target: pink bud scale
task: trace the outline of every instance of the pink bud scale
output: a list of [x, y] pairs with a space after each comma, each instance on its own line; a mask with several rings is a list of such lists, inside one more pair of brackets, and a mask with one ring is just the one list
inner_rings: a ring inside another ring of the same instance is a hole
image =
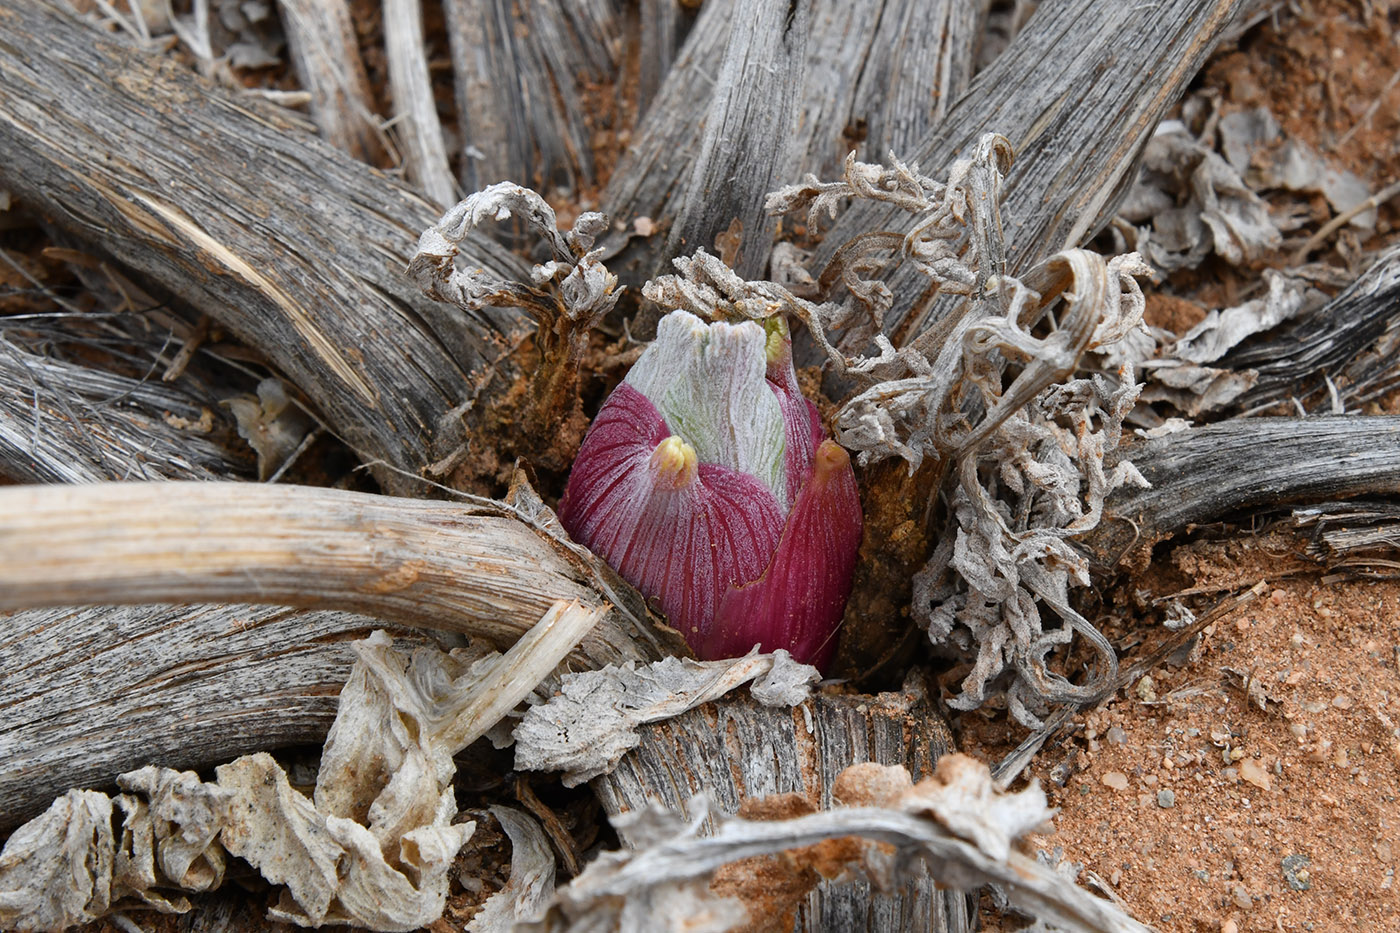
[[653, 600], [702, 659], [742, 655], [756, 645], [766, 651], [785, 648], [797, 659], [821, 666], [829, 661], [852, 579], [861, 532], [860, 504], [848, 454], [825, 436], [815, 409], [798, 391], [785, 328], [745, 323], [707, 325], [685, 312], [674, 312], [661, 321], [658, 336], [600, 410], [576, 458], [558, 514], [569, 534], [608, 561], [624, 578]]

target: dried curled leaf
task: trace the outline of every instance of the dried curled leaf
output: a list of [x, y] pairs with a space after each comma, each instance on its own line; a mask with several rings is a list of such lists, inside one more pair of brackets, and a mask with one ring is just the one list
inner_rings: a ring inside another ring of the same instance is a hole
[[1136, 249], [1162, 271], [1196, 267], [1212, 252], [1236, 266], [1283, 242], [1281, 233], [1264, 202], [1245, 182], [1233, 166], [1201, 141], [1196, 141], [1179, 121], [1167, 121], [1160, 126], [1144, 150], [1141, 175], [1119, 214], [1132, 223], [1150, 221], [1150, 225], [1138, 228]]
[[560, 602], [507, 653], [420, 651], [403, 658], [382, 631], [355, 645], [358, 656], [328, 739], [312, 800], [293, 788], [277, 761], [265, 754], [245, 756], [218, 768], [215, 783], [201, 782], [195, 774], [148, 767], [118, 777], [118, 785], [132, 792], [115, 798], [125, 815], [119, 838], [112, 830], [113, 800], [103, 793], [74, 790], [13, 834], [0, 855], [0, 923], [19, 932], [57, 929], [97, 919], [131, 902], [167, 911], [188, 910], [189, 903], [164, 891], [209, 891], [221, 882], [227, 853], [242, 858], [284, 891], [271, 916], [309, 927], [341, 922], [382, 931], [413, 930], [441, 917], [454, 856], [474, 831], [475, 823], [454, 824], [453, 755], [482, 735], [538, 686], [596, 622], [600, 613]]
[[717, 698], [751, 680], [753, 697], [768, 705], [795, 705], [802, 702], [820, 677], [815, 668], [794, 662], [785, 650], [766, 655], [752, 653], [740, 659], [706, 662], [669, 658], [638, 668], [633, 663], [563, 676], [558, 695], [530, 709], [515, 730], [517, 770], [564, 770], [563, 783], [571, 787], [611, 770], [627, 751], [641, 742], [637, 729], [646, 723], [669, 718]]
[[[616, 279], [602, 263], [603, 249], [593, 249], [595, 239], [607, 230], [607, 217], [595, 212], [582, 213], [568, 233], [559, 232], [555, 213], [537, 192], [505, 181], [466, 197], [423, 233], [408, 270], [428, 297], [453, 305], [469, 316], [476, 317], [492, 306], [523, 308], [536, 319], [535, 343], [541, 358], [528, 377], [528, 390], [517, 403], [521, 410], [500, 419], [514, 439], [497, 430], [491, 440], [500, 455], [525, 454], [533, 462], [551, 469], [566, 469], [586, 425], [578, 388], [580, 367], [592, 328], [613, 308], [621, 294]], [[532, 268], [530, 283], [500, 279], [480, 268], [459, 269], [455, 266], [460, 244], [486, 220], [504, 221], [514, 215], [520, 216], [548, 247], [553, 258]], [[512, 452], [515, 442], [524, 446]]]
[[537, 822], [522, 812], [504, 806], [492, 806], [490, 811], [500, 824], [511, 842], [510, 876], [506, 886], [491, 896], [467, 926], [468, 933], [513, 933], [518, 922], [532, 921], [542, 916], [555, 891], [555, 856], [547, 838]]
[[[1047, 259], [1020, 280], [1006, 275], [993, 281], [994, 295], [968, 304], [931, 357], [912, 347], [897, 351], [884, 340], [882, 356], [856, 367], [863, 372], [902, 370], [901, 377], [879, 381], [843, 404], [837, 416], [837, 434], [843, 445], [861, 452], [862, 463], [898, 454], [917, 467], [925, 456], [943, 457], [970, 452], [992, 435], [1000, 424], [1052, 384], [1072, 374], [1084, 353], [1123, 338], [1141, 323], [1144, 301], [1134, 277], [1150, 271], [1134, 253], [1108, 260], [1084, 250], [1068, 250]], [[1013, 375], [1004, 386], [1004, 360], [1013, 362]], [[985, 412], [975, 424], [969, 421], [969, 406]]]
[[1002, 181], [1014, 158], [1008, 139], [990, 132], [979, 139], [970, 155], [950, 165], [946, 184], [923, 175], [891, 154], [891, 167], [858, 162], [852, 152], [845, 161], [843, 182], [821, 183], [815, 176], [771, 194], [765, 206], [770, 213], [787, 213], [807, 208], [809, 229], [816, 229], [821, 213], [834, 219], [838, 202], [851, 197], [888, 203], [917, 216], [917, 223], [901, 237], [882, 232], [867, 234], [842, 245], [819, 280], [829, 286], [838, 278], [864, 307], [878, 330], [891, 303], [890, 293], [873, 278], [893, 261], [911, 263], [947, 294], [976, 294], [990, 277], [1006, 271], [999, 213]]
[[[491, 305], [520, 307], [539, 315], [542, 332], [553, 327], [560, 315], [584, 328], [590, 327], [613, 307], [621, 293], [616, 291], [616, 280], [600, 262], [601, 250], [592, 250], [595, 239], [607, 229], [606, 216], [595, 212], [581, 214], [569, 234], [559, 233], [555, 213], [538, 193], [513, 183], [501, 181], [465, 198], [422, 234], [408, 270], [430, 298], [451, 303], [472, 315]], [[472, 232], [488, 220], [502, 222], [517, 215], [551, 248], [552, 260], [532, 268], [533, 287], [495, 277], [481, 269], [457, 269], [455, 263], [459, 246]]]

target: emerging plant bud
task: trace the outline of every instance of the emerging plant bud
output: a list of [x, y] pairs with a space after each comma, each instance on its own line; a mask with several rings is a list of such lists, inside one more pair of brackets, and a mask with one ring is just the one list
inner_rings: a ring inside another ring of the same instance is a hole
[[784, 647], [799, 660], [823, 667], [834, 652], [836, 631], [849, 593], [861, 531], [861, 510], [849, 456], [825, 436], [816, 409], [798, 390], [787, 329], [781, 322], [708, 325], [687, 312], [675, 311], [661, 321], [657, 337], [604, 404], [582, 444], [560, 505], [559, 518], [571, 535], [607, 560], [622, 576], [659, 605], [701, 659], [740, 656], [758, 644], [765, 652]]

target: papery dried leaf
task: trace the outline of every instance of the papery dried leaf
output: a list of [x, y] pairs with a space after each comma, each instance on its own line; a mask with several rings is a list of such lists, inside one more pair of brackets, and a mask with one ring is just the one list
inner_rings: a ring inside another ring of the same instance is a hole
[[1179, 122], [1167, 121], [1157, 131], [1144, 149], [1141, 175], [1124, 206], [1125, 215], [1137, 222], [1151, 219], [1151, 226], [1139, 228], [1137, 250], [1163, 271], [1196, 267], [1212, 250], [1231, 264], [1239, 264], [1280, 243], [1281, 234], [1266, 205], [1226, 160], [1192, 137]]
[[0, 853], [0, 926], [18, 931], [45, 931], [59, 929], [101, 918], [110, 906], [113, 866], [112, 801], [104, 794], [90, 791], [73, 790], [53, 803], [44, 813], [14, 831]]
[[286, 887], [271, 916], [303, 925], [346, 923], [381, 931], [413, 930], [439, 919], [446, 899], [449, 869], [476, 824], [452, 822], [457, 814], [452, 757], [523, 700], [596, 623], [600, 613], [560, 601], [504, 655], [478, 652], [461, 657], [426, 650], [404, 659], [382, 631], [355, 646], [360, 656], [344, 692], [318, 778], [317, 803], [292, 788], [280, 765], [268, 754], [249, 755], [217, 768], [217, 783], [202, 783], [195, 774], [149, 767], [117, 777], [120, 785], [151, 799], [125, 794], [117, 798], [124, 815], [119, 845], [112, 834], [112, 800], [102, 793], [74, 791], [14, 833], [0, 856], [0, 922], [22, 931], [55, 929], [102, 917], [122, 897], [162, 911], [188, 910], [188, 902], [161, 889], [208, 890], [221, 880], [225, 849], [259, 870], [267, 881]]
[[189, 891], [213, 890], [222, 883], [225, 866], [224, 851], [217, 841], [231, 795], [217, 786], [202, 782], [196, 773], [148, 766], [119, 776], [118, 783], [124, 790], [142, 794], [147, 802], [149, 818], [154, 822], [153, 832], [160, 871], [171, 882]]
[[276, 472], [298, 448], [312, 426], [311, 419], [290, 400], [281, 381], [273, 377], [261, 381], [257, 387], [257, 398], [239, 396], [224, 402], [236, 419], [238, 434], [245, 439], [257, 454], [259, 480], [266, 480]]
[[514, 933], [516, 922], [528, 922], [539, 918], [552, 898], [555, 888], [555, 855], [548, 839], [536, 821], [524, 813], [504, 806], [493, 806], [489, 809], [511, 841], [510, 876], [505, 887], [489, 897], [467, 926], [468, 933]]
[[627, 751], [642, 741], [636, 730], [646, 723], [669, 718], [717, 698], [751, 680], [754, 698], [769, 705], [796, 705], [804, 700], [820, 676], [814, 668], [794, 662], [784, 651], [768, 655], [751, 654], [744, 658], [705, 662], [670, 658], [639, 668], [632, 664], [563, 676], [559, 692], [543, 704], [531, 707], [515, 730], [516, 749], [515, 766], [518, 770], [564, 770], [563, 784], [571, 787], [611, 770]]
[[217, 769], [218, 784], [233, 791], [238, 799], [221, 834], [226, 850], [248, 862], [273, 884], [286, 885], [302, 916], [317, 923], [328, 913], [338, 885], [338, 866], [344, 850], [324, 832], [324, 815], [317, 813], [312, 801], [291, 787], [284, 772], [270, 755], [263, 753], [242, 757]]
[[1247, 337], [1269, 329], [1304, 312], [1318, 307], [1326, 300], [1325, 296], [1302, 281], [1284, 276], [1273, 270], [1265, 270], [1263, 274], [1269, 290], [1265, 297], [1247, 301], [1238, 306], [1218, 311], [1214, 310], [1179, 339], [1164, 355], [1189, 363], [1208, 364], [1218, 360]]

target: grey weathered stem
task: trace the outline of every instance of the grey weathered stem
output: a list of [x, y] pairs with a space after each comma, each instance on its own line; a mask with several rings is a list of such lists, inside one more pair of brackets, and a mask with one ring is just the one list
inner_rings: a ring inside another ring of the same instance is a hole
[[237, 458], [214, 438], [171, 424], [178, 417], [194, 425], [202, 416], [202, 402], [186, 393], [182, 386], [139, 380], [32, 354], [0, 336], [0, 475], [24, 482], [90, 482], [104, 480], [179, 478], [203, 479], [232, 478], [247, 471], [247, 458]]
[[[326, 489], [229, 483], [135, 483], [61, 487], [13, 487], [0, 490], [0, 609], [100, 603], [241, 602], [352, 610], [407, 625], [465, 633], [509, 645], [562, 598], [594, 609], [607, 603], [581, 566], [560, 551], [564, 547], [525, 523], [510, 508], [485, 500], [464, 505], [394, 498]], [[575, 656], [584, 664], [598, 665], [659, 654], [654, 632], [624, 620], [616, 610], [584, 640]]]
[[750, 279], [762, 275], [771, 246], [775, 223], [763, 210], [764, 195], [775, 187], [778, 172], [785, 166], [792, 143], [792, 129], [802, 78], [812, 0], [752, 0], [737, 7], [713, 95], [702, 120], [703, 133], [695, 163], [679, 194], [679, 207], [665, 248], [673, 255], [714, 248], [716, 236], [738, 220], [742, 238], [734, 268]]
[[[948, 0], [812, 0], [803, 65], [797, 74], [796, 121], [783, 163], [770, 167], [751, 161], [765, 156], [755, 148], [740, 178], [756, 180], [758, 172], [771, 168], [774, 185], [797, 180], [798, 173], [837, 166], [856, 142], [846, 131], [866, 124], [866, 151], [883, 159], [888, 148], [935, 125], [946, 108], [967, 87], [985, 5]], [[710, 0], [703, 7], [669, 73], [611, 179], [603, 201], [610, 215], [630, 232], [634, 218], [647, 216], [663, 230], [675, 221], [693, 172], [710, 171], [698, 164], [701, 148], [715, 134], [698, 132], [696, 115], [714, 107], [717, 94], [728, 94], [729, 108], [749, 106], [759, 109], [757, 131], [770, 135], [769, 146], [776, 146], [787, 119], [777, 112], [791, 89], [773, 84], [774, 74], [758, 85], [734, 87], [720, 63], [731, 41], [731, 24], [757, 13], [752, 6], [742, 15], [732, 0]], [[728, 181], [708, 191], [711, 228], [686, 234], [685, 253], [700, 245], [711, 250], [714, 236], [767, 194]], [[623, 252], [613, 269], [631, 281], [668, 269], [675, 250], [663, 234], [624, 245], [625, 234], [610, 241], [609, 250]], [[746, 220], [744, 242], [753, 247], [760, 233]], [[717, 125], [709, 114], [705, 125]]]
[[437, 114], [424, 46], [421, 0], [384, 0], [383, 15], [386, 54], [401, 150], [409, 178], [441, 209], [456, 202], [456, 185], [449, 168], [440, 121]]
[[987, 4], [950, 0], [818, 0], [813, 9], [814, 25], [807, 50], [801, 106], [792, 158], [779, 182], [794, 183], [807, 172], [825, 178], [840, 177], [843, 160], [853, 148], [864, 161], [884, 161], [892, 149], [899, 156], [912, 151], [943, 118], [971, 80], [977, 44], [984, 25]]
[[624, 24], [618, 0], [579, 0], [565, 4], [543, 0], [444, 0], [456, 80], [458, 112], [466, 150], [462, 165], [463, 184], [468, 191], [506, 180], [548, 191], [560, 186], [573, 193], [597, 177], [593, 159], [593, 133], [602, 128], [608, 109], [597, 94], [616, 80]]
[[639, 14], [640, 33], [638, 53], [638, 90], [637, 111], [639, 115], [644, 114], [660, 89], [674, 62], [683, 36], [686, 17], [679, 0], [641, 0]]
[[1108, 499], [1101, 523], [1081, 541], [1099, 569], [1111, 569], [1124, 559], [1145, 553], [1153, 544], [1197, 524], [1219, 520], [1237, 512], [1357, 496], [1400, 494], [1400, 416], [1326, 416], [1304, 418], [1237, 419], [1133, 444], [1120, 453], [1138, 466], [1153, 488], [1121, 490]]
[[310, 110], [321, 136], [333, 145], [360, 160], [372, 164], [377, 164], [386, 152], [374, 110], [368, 78], [359, 49], [346, 0], [279, 0], [279, 9], [291, 59], [299, 82], [311, 95]]
[[[654, 100], [611, 176], [603, 198], [603, 208], [616, 223], [631, 232], [635, 219], [645, 216], [659, 224], [674, 218], [679, 202], [679, 192], [693, 165], [700, 141], [696, 116], [703, 114], [711, 99], [721, 57], [730, 34], [730, 23], [736, 8], [736, 0], [709, 0], [704, 5]], [[627, 251], [611, 267], [630, 281], [643, 282], [660, 266], [666, 237], [664, 226], [661, 232], [628, 245], [629, 231], [609, 241], [609, 252]]]
[[[935, 173], [961, 153], [967, 154], [981, 134], [992, 131], [1008, 137], [1018, 157], [1006, 181], [1002, 218], [1011, 272], [1024, 271], [1054, 252], [1081, 244], [1110, 219], [1132, 175], [1137, 155], [1165, 111], [1183, 91], [1245, 0], [1173, 0], [1136, 6], [1130, 14], [1119, 0], [1052, 0], [1041, 5], [1011, 46], [974, 80], [969, 90], [915, 149], [897, 155]], [[946, 311], [942, 301], [930, 307], [925, 297], [929, 284], [922, 274], [906, 265], [888, 279], [896, 299], [883, 327], [897, 345], [906, 344]], [[861, 202], [844, 214], [826, 235], [817, 259], [823, 265], [844, 242], [872, 230], [908, 231], [916, 219], [886, 203]]]
[[[685, 814], [692, 795], [704, 791], [716, 812], [734, 814], [747, 801], [774, 794], [799, 793], [814, 809], [832, 808], [832, 787], [839, 772], [857, 762], [868, 761], [905, 766], [917, 780], [931, 774], [938, 759], [952, 749], [952, 738], [939, 714], [917, 693], [904, 692], [871, 697], [816, 695], [794, 709], [766, 707], [738, 694], [641, 729], [642, 743], [624, 757], [615, 771], [594, 780], [592, 786], [610, 816], [639, 809], [658, 799], [669, 809]], [[957, 892], [938, 891], [927, 876], [901, 892], [879, 893], [864, 885], [824, 883], [809, 895], [795, 929], [861, 931], [924, 931], [928, 933], [964, 933], [970, 926], [967, 897]]]
[[200, 769], [241, 755], [298, 744], [320, 744], [335, 716], [338, 695], [355, 659], [349, 643], [384, 628], [409, 646], [433, 644], [431, 636], [353, 613], [242, 605], [142, 606], [20, 611], [0, 617], [0, 653], [6, 673], [0, 684], [0, 831], [8, 830], [42, 810], [70, 787], [103, 787], [125, 771], [153, 763], [181, 769]]
[[[413, 472], [441, 457], [460, 441], [440, 416], [473, 396], [532, 325], [514, 309], [488, 309], [471, 318], [425, 299], [403, 273], [419, 234], [437, 218], [422, 197], [317, 139], [257, 101], [237, 99], [160, 56], [141, 53], [42, 1], [0, 5], [0, 152], [0, 184], [68, 231], [145, 274], [264, 353], [315, 402], [330, 425], [362, 456]], [[519, 262], [491, 244], [472, 243], [466, 261], [513, 279], [524, 275]], [[384, 469], [378, 477], [395, 489], [409, 485]]]
[[[1393, 387], [1399, 379], [1396, 342], [1400, 335], [1400, 249], [1391, 249], [1374, 262], [1353, 284], [1315, 313], [1285, 324], [1232, 350], [1216, 365], [1258, 371], [1260, 380], [1236, 404], [1249, 408], [1294, 397], [1305, 398], [1324, 386], [1324, 377], [1331, 377], [1338, 386], [1340, 398], [1345, 402], [1369, 399]], [[1319, 407], [1326, 410], [1331, 404], [1324, 389]]]

